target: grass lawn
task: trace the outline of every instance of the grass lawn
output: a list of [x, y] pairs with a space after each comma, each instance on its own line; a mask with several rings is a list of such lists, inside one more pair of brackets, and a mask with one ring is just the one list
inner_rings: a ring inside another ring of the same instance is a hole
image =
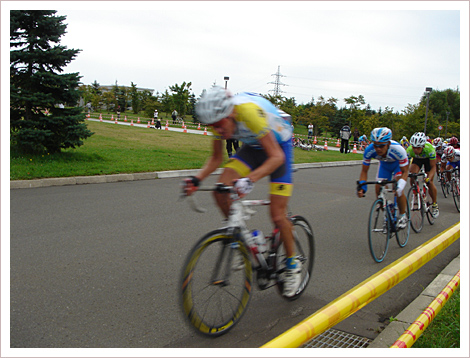
[[[87, 121], [88, 128], [95, 134], [86, 140], [83, 146], [76, 149], [69, 149], [56, 154], [32, 155], [19, 154], [12, 147], [10, 155], [10, 180], [96, 175], [161, 171], [201, 168], [210, 154], [212, 137], [208, 136], [119, 125], [91, 121]], [[336, 151], [310, 152], [295, 148], [294, 155], [294, 163], [306, 163], [351, 160], [362, 160], [362, 154], [342, 154]]]

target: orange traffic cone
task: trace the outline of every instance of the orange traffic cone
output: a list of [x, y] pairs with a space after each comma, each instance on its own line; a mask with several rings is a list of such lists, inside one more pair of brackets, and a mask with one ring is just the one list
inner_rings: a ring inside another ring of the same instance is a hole
[[183, 131], [185, 133], [187, 133], [187, 129], [185, 124], [183, 127], [184, 128]]
[[118, 124], [118, 121], [116, 116], [115, 120], [115, 124]]
[[102, 115], [101, 112], [99, 118], [100, 122], [102, 122]]
[[154, 119], [152, 119], [151, 124], [152, 125], [156, 124], [154, 123]]
[[182, 126], [183, 130], [185, 126], [184, 124], [184, 121], [182, 121]]
[[206, 128], [205, 126], [203, 135], [207, 135], [207, 126]]
[[131, 119], [131, 126], [135, 125], [133, 123], [133, 119]]
[[148, 121], [147, 128], [150, 128], [150, 121]]
[[200, 123], [198, 123], [198, 128], [196, 129], [200, 130], [201, 128]]
[[336, 145], [336, 147], [340, 147], [340, 139], [338, 138]]
[[324, 150], [328, 150], [327, 139], [326, 141], [325, 139]]
[[168, 120], [166, 123], [165, 130], [169, 130], [168, 127]]
[[125, 114], [125, 118], [124, 121], [127, 122], [127, 116]]
[[111, 121], [115, 120], [114, 119], [113, 114], [111, 117]]
[[141, 123], [140, 118], [139, 116], [137, 122], [138, 123], [140, 124]]
[[317, 138], [315, 135], [313, 143], [316, 144], [317, 144]]
[[358, 153], [357, 152], [357, 148], [356, 144], [354, 144], [353, 151], [354, 154]]

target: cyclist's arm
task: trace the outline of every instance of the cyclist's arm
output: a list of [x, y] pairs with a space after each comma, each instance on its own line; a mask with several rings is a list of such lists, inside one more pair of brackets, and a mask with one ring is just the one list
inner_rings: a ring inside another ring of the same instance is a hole
[[205, 164], [201, 169], [196, 176], [201, 182], [204, 179], [216, 170], [222, 164], [223, 160], [223, 145], [222, 140], [214, 139], [212, 148], [213, 146], [212, 154]]
[[282, 149], [276, 140], [273, 133], [271, 131], [264, 136], [258, 139], [259, 142], [268, 157], [264, 163], [253, 171], [247, 176], [252, 182], [256, 182], [262, 178], [270, 174], [276, 170], [279, 166], [285, 162], [285, 157], [284, 153]]
[[433, 178], [434, 174], [435, 176], [436, 170], [436, 159], [430, 159], [430, 170], [427, 175], [428, 175], [429, 178]]
[[[367, 181], [367, 177], [370, 165], [364, 165], [363, 163], [361, 172], [360, 174], [359, 181]], [[363, 191], [362, 189], [357, 192], [358, 197], [360, 197], [360, 198], [364, 196], [364, 189]]]

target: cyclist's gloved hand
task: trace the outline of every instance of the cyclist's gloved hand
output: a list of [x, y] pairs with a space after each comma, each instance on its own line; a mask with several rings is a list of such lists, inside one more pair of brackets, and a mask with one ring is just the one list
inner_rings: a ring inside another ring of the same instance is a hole
[[200, 179], [194, 176], [191, 176], [191, 177], [184, 179], [182, 184], [183, 188], [183, 195], [188, 196], [192, 195], [197, 189], [198, 188], [200, 183]]
[[[358, 190], [359, 192], [362, 188], [364, 195], [367, 191], [367, 184], [364, 184], [366, 181], [365, 180], [361, 180], [357, 183], [359, 183], [358, 188]], [[362, 186], [361, 184], [362, 184], [363, 184]]]
[[239, 195], [246, 195], [251, 192], [254, 186], [254, 184], [249, 178], [245, 177], [237, 180], [234, 183], [234, 187], [237, 191]]
[[404, 189], [406, 185], [406, 181], [403, 179], [399, 179], [397, 185], [397, 189], [396, 191], [398, 196], [402, 196]]

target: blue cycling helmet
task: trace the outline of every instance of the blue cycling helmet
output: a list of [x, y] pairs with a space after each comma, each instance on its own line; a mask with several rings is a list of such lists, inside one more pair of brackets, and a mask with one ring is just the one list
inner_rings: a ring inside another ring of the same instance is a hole
[[382, 128], [376, 128], [371, 131], [371, 135], [370, 137], [372, 142], [387, 142], [391, 140], [392, 138], [392, 132], [389, 128], [385, 127], [380, 127]]

